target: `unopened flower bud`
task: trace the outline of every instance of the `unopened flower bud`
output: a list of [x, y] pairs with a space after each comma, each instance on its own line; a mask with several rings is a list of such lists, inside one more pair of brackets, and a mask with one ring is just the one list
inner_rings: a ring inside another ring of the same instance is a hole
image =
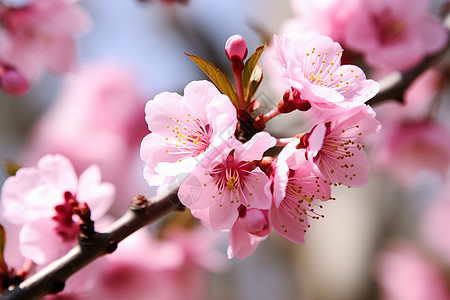
[[29, 87], [29, 85], [25, 77], [15, 70], [13, 69], [7, 69], [2, 75], [0, 81], [0, 85], [3, 90], [7, 93], [13, 96], [20, 96], [24, 94], [28, 91]]
[[248, 209], [242, 205], [242, 209], [239, 209], [239, 221], [241, 226], [248, 232], [255, 235], [262, 237], [267, 236], [270, 232], [270, 228], [267, 215], [267, 211], [262, 210], [258, 209]]
[[274, 158], [270, 156], [264, 156], [259, 165], [260, 169], [269, 177], [272, 172], [272, 164], [274, 160]]
[[225, 51], [229, 60], [235, 63], [243, 62], [247, 55], [248, 51], [245, 40], [244, 39], [241, 35], [232, 35], [226, 42], [225, 47]]
[[301, 98], [301, 92], [294, 88], [292, 88], [287, 90], [286, 91], [283, 96], [283, 99], [279, 102], [278, 107], [279, 111], [282, 113], [288, 113], [293, 111], [297, 109], [301, 111], [306, 111], [310, 109], [311, 105], [308, 101]]

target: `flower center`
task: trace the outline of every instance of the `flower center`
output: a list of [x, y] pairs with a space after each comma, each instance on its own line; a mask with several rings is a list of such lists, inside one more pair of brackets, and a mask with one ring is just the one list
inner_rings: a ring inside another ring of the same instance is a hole
[[251, 171], [251, 165], [246, 162], [236, 162], [233, 155], [229, 154], [226, 161], [220, 163], [213, 168], [210, 174], [215, 180], [217, 186], [220, 191], [226, 188], [230, 191], [235, 191], [239, 190], [243, 188], [245, 179]]
[[75, 196], [71, 192], [67, 191], [64, 194], [64, 203], [58, 205], [54, 207], [56, 214], [52, 218], [57, 224], [55, 228], [56, 233], [61, 237], [64, 242], [72, 241], [76, 239], [79, 231], [79, 225], [73, 221], [72, 216], [73, 214], [72, 209], [71, 200], [75, 200]]
[[378, 36], [379, 42], [383, 45], [387, 45], [395, 43], [399, 41], [403, 37], [406, 26], [405, 22], [399, 19], [392, 15], [392, 14], [388, 9], [384, 9], [381, 14], [372, 16], [372, 20], [378, 30]]
[[[177, 148], [178, 151], [166, 150], [168, 153], [177, 154], [182, 154], [193, 157], [197, 156], [208, 148], [213, 132], [210, 124], [204, 124], [203, 121], [197, 118], [189, 119], [188, 118], [184, 121], [180, 120], [176, 120], [170, 116], [170, 119], [175, 122], [175, 126], [172, 129], [173, 134], [172, 138], [168, 137], [166, 139], [168, 144]], [[187, 117], [191, 117], [189, 113]], [[169, 124], [166, 128], [170, 128]]]

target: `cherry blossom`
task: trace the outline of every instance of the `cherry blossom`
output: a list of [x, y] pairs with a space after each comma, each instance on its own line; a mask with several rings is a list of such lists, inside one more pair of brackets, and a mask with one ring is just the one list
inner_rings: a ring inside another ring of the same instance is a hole
[[81, 66], [76, 72], [72, 73], [64, 78], [62, 90], [53, 105], [38, 121], [31, 132], [31, 136], [23, 154], [24, 161], [30, 164], [48, 153], [59, 153], [70, 159], [76, 171], [80, 172], [95, 163], [101, 168], [105, 180], [114, 184], [117, 188], [117, 198], [112, 209], [117, 213], [123, 213], [128, 207], [129, 200], [138, 193], [142, 193], [148, 186], [140, 174], [142, 168], [138, 151], [140, 142], [147, 132], [146, 124], [144, 120], [145, 94], [139, 86], [136, 73], [123, 63], [108, 60], [95, 62]]
[[[369, 161], [364, 151], [364, 145], [360, 143], [360, 139], [374, 133], [378, 132], [380, 128], [380, 123], [375, 119], [374, 114], [370, 107], [358, 107], [338, 116], [334, 117], [327, 122], [316, 125], [310, 132], [302, 137], [297, 147], [306, 149], [305, 156], [316, 174], [325, 179], [331, 184], [339, 185], [342, 184], [353, 187], [360, 187], [368, 183]], [[298, 155], [304, 155], [300, 151]]]
[[296, 243], [304, 243], [304, 236], [307, 230], [310, 226], [310, 220], [316, 220], [324, 217], [319, 211], [323, 207], [322, 202], [331, 199], [331, 190], [329, 184], [322, 178], [317, 176], [312, 170], [311, 166], [306, 161], [304, 149], [299, 150], [304, 155], [298, 155], [296, 146], [299, 142], [295, 141], [286, 146], [272, 165], [270, 184], [273, 192], [273, 203], [270, 212], [270, 221], [273, 227], [279, 234]]
[[[283, 22], [280, 33], [285, 34], [291, 38], [303, 38], [309, 36], [320, 34], [329, 36], [335, 41], [342, 43], [344, 34], [349, 23], [351, 23], [359, 5], [360, 0], [319, 0], [315, 1], [301, 0], [291, 0], [291, 5], [294, 12], [294, 17]], [[319, 22], [316, 20], [322, 20]]]
[[291, 86], [299, 91], [302, 99], [309, 101], [314, 108], [333, 110], [334, 114], [337, 108], [347, 108], [362, 105], [379, 91], [379, 87], [378, 83], [372, 80], [367, 80], [365, 74], [359, 67], [351, 65], [341, 65], [342, 47], [337, 43], [332, 41], [329, 37], [323, 36], [316, 36], [306, 41], [302, 39], [292, 40], [285, 36], [280, 38], [275, 35], [274, 40], [280, 66], [280, 74], [286, 81]]
[[141, 159], [146, 162], [144, 176], [150, 185], [160, 185], [164, 180], [165, 176], [174, 176], [195, 167], [199, 160], [198, 156], [210, 148], [210, 145], [218, 143], [233, 136], [237, 121], [235, 108], [227, 96], [220, 93], [212, 83], [205, 81], [195, 81], [188, 84], [184, 91], [184, 96], [174, 93], [166, 92], [156, 95], [154, 99], [148, 102], [145, 109], [148, 127], [151, 132], [143, 140], [141, 144]]
[[72, 215], [72, 211], [69, 201], [75, 199], [80, 203], [84, 202], [88, 204], [91, 210], [93, 220], [97, 220], [107, 212], [113, 201], [115, 189], [111, 184], [102, 182], [99, 168], [94, 165], [84, 171], [78, 179], [71, 163], [64, 157], [60, 155], [49, 155], [44, 157], [38, 162], [37, 167], [21, 168], [16, 175], [8, 178], [3, 185], [1, 196], [2, 218], [15, 226], [20, 227], [19, 238], [19, 248], [22, 256], [39, 265], [44, 265], [59, 257], [77, 243], [77, 237], [79, 229], [78, 222]]
[[[206, 155], [200, 164], [181, 184], [178, 194], [180, 201], [191, 210], [199, 210], [210, 209], [205, 213], [200, 215], [209, 226], [216, 231], [231, 229], [239, 215], [238, 209], [242, 205], [248, 208], [269, 209], [271, 202], [270, 190], [266, 186], [269, 180], [267, 176], [251, 162], [261, 159], [264, 151], [275, 145], [275, 139], [265, 132], [257, 133], [248, 143], [242, 144], [233, 138], [216, 147], [217, 155]], [[192, 195], [195, 190], [197, 194]]]
[[427, 55], [435, 53], [444, 47], [448, 39], [448, 32], [434, 18], [427, 14], [427, 7], [431, 1], [417, 0], [398, 0], [394, 1], [384, 0], [374, 0], [370, 1], [361, 1], [358, 10], [348, 25], [345, 37], [345, 43], [351, 48], [364, 54], [365, 61], [372, 66], [402, 71], [409, 69], [416, 65]]
[[387, 123], [383, 126], [383, 130], [380, 134], [378, 144], [373, 153], [373, 160], [374, 164], [380, 171], [387, 172], [394, 178], [404, 187], [408, 187], [416, 183], [417, 175], [427, 170], [445, 177], [450, 161], [450, 132], [445, 126], [433, 120], [428, 120], [424, 121], [413, 121], [398, 123]]
[[3, 9], [2, 22], [0, 29], [0, 56], [1, 60], [15, 67], [30, 80], [34, 79], [45, 69], [55, 73], [63, 73], [68, 71], [73, 65], [76, 58], [75, 36], [88, 27], [90, 21], [85, 11], [73, 1], [61, 0], [49, 0], [45, 1], [33, 0], [20, 8], [10, 7]]
[[450, 293], [447, 287], [445, 279], [440, 272], [439, 268], [431, 260], [409, 243], [403, 240], [395, 240], [382, 252], [379, 255], [376, 267], [376, 278], [381, 288], [381, 299], [388, 300], [414, 300], [437, 299], [445, 300], [450, 299]]

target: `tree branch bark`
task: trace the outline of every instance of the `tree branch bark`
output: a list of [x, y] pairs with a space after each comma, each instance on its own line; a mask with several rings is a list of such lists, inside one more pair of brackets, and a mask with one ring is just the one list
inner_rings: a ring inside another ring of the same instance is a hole
[[80, 234], [79, 239], [79, 243], [64, 256], [50, 264], [37, 273], [28, 278], [12, 290], [6, 292], [0, 296], [0, 300], [28, 300], [39, 299], [48, 294], [56, 294], [64, 289], [65, 281], [72, 275], [97, 258], [115, 251], [117, 244], [137, 230], [149, 224], [154, 222], [173, 211], [184, 208], [177, 197], [177, 187], [162, 195], [155, 196], [149, 201], [143, 196], [137, 196], [131, 202], [129, 210], [121, 217], [117, 220], [103, 233], [94, 232], [92, 235], [87, 237]]

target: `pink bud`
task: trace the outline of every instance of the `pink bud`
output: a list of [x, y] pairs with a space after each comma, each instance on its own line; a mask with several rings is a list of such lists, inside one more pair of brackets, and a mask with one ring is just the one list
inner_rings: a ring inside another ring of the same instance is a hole
[[268, 222], [267, 211], [262, 210], [258, 209], [247, 209], [241, 205], [239, 212], [239, 221], [242, 227], [248, 232], [255, 235], [262, 237], [267, 236], [270, 232], [270, 227]]
[[235, 63], [243, 62], [247, 55], [248, 51], [245, 40], [244, 39], [241, 35], [232, 35], [226, 42], [225, 47], [225, 51], [229, 60]]
[[282, 113], [287, 113], [292, 112], [292, 111], [297, 109], [301, 111], [306, 111], [310, 109], [311, 105], [308, 101], [301, 98], [301, 94], [296, 88], [287, 89], [283, 96], [283, 100], [279, 102], [278, 107], [279, 111]]
[[20, 96], [24, 94], [28, 91], [29, 87], [29, 85], [25, 77], [15, 70], [13, 69], [7, 69], [2, 75], [1, 79], [0, 80], [0, 85], [3, 90], [7, 93], [13, 96]]

